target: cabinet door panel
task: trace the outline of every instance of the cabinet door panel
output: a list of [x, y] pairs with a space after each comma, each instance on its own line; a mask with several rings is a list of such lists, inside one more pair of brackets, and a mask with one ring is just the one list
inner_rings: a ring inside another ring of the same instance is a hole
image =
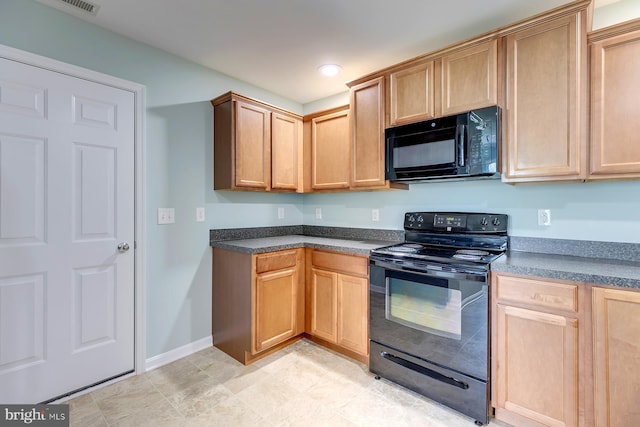
[[640, 293], [615, 289], [593, 288], [594, 356], [595, 426], [640, 426], [640, 407], [637, 402], [640, 391], [640, 324]]
[[429, 119], [435, 117], [434, 96], [434, 60], [429, 62], [398, 71], [392, 72], [389, 79], [390, 91], [390, 100], [389, 104], [390, 114], [390, 125], [392, 126]]
[[312, 268], [311, 279], [312, 279], [311, 288], [311, 334], [333, 343], [337, 342], [337, 288], [337, 274], [330, 272]]
[[545, 425], [554, 426], [576, 426], [578, 417], [578, 350], [577, 320], [557, 315], [497, 304], [497, 372], [495, 372], [497, 385], [497, 407], [502, 408]]
[[296, 335], [297, 301], [297, 287], [298, 279], [295, 268], [283, 270], [261, 274], [256, 277], [255, 298], [255, 336], [253, 353], [257, 353]]
[[272, 171], [271, 186], [274, 189], [287, 190], [296, 190], [298, 187], [298, 149], [301, 142], [301, 133], [302, 125], [301, 120], [287, 115], [276, 113], [272, 113], [271, 132], [271, 173]]
[[351, 186], [361, 188], [381, 186], [385, 185], [385, 157], [384, 134], [384, 78], [380, 77], [371, 81], [352, 87], [350, 91], [351, 121], [353, 144], [353, 168], [351, 176]]
[[345, 110], [312, 119], [311, 127], [312, 155], [312, 188], [320, 190], [325, 189], [349, 188], [349, 176], [351, 157], [349, 126], [349, 111]]
[[234, 101], [236, 108], [236, 130], [235, 153], [236, 170], [235, 183], [237, 187], [245, 187], [265, 189], [270, 188], [270, 133], [270, 112], [266, 109], [241, 101]]
[[337, 337], [338, 344], [346, 348], [362, 354], [368, 354], [368, 279], [342, 275], [338, 275], [337, 291], [338, 295], [338, 318], [337, 322], [338, 326]]
[[506, 127], [506, 166], [503, 170], [505, 180], [559, 180], [580, 179], [585, 177], [586, 147], [584, 129], [586, 114], [582, 113], [587, 91], [584, 76], [586, 60], [581, 41], [584, 29], [584, 20], [580, 14], [562, 18], [509, 35], [506, 39], [507, 58]]
[[609, 178], [640, 177], [640, 121], [637, 117], [638, 111], [638, 95], [640, 88], [640, 30], [594, 43], [591, 47], [591, 162], [590, 179], [604, 179]]
[[442, 115], [448, 115], [497, 104], [497, 39], [486, 42], [442, 57]]

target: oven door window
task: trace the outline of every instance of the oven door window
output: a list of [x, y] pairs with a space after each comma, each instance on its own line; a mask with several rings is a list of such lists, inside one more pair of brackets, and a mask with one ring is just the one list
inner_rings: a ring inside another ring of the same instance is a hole
[[417, 282], [404, 278], [389, 276], [386, 279], [386, 319], [412, 328], [451, 339], [460, 340], [462, 333], [462, 312], [463, 300], [461, 290], [448, 288], [448, 279], [431, 278]]

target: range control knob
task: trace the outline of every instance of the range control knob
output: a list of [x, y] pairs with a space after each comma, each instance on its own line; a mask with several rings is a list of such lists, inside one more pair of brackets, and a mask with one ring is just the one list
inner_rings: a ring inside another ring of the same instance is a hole
[[413, 223], [415, 221], [415, 217], [413, 215], [409, 215], [407, 220], [409, 223]]
[[481, 220], [481, 225], [485, 226], [488, 225], [488, 219], [485, 217], [484, 216]]
[[495, 226], [499, 226], [501, 223], [499, 218], [497, 217], [495, 217], [494, 219], [493, 217], [492, 224]]
[[424, 217], [421, 215], [419, 215], [417, 219], [418, 221], [418, 223], [423, 223], [424, 221]]

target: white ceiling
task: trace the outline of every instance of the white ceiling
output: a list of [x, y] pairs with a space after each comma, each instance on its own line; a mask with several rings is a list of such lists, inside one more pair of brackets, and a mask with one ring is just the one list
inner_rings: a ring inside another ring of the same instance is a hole
[[[302, 104], [347, 91], [345, 83], [377, 70], [570, 2], [563, 0], [313, 0], [86, 0], [101, 7], [95, 16], [74, 9], [58, 0], [38, 0], [100, 26], [265, 89]], [[325, 63], [338, 63], [343, 69], [336, 77], [328, 78], [320, 75], [316, 68]]]

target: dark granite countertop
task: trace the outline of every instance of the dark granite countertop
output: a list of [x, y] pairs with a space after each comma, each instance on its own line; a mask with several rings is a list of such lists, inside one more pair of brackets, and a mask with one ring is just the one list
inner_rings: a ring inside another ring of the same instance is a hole
[[[596, 284], [640, 289], [640, 244], [599, 242], [519, 237], [510, 237], [509, 251], [492, 263], [491, 267], [492, 271]], [[308, 247], [330, 250], [354, 254], [368, 254], [374, 248], [390, 245], [404, 240], [404, 231], [308, 226], [292, 226], [218, 230], [210, 230], [210, 246], [253, 254], [293, 248]]]
[[287, 235], [285, 236], [279, 236], [250, 239], [211, 242], [211, 245], [214, 247], [238, 251], [251, 254], [268, 252], [286, 249], [305, 247], [330, 250], [354, 254], [361, 254], [368, 255], [371, 250], [380, 247], [392, 244], [386, 241], [361, 240], [361, 241], [323, 237], [319, 237], [298, 235]]
[[622, 287], [629, 288], [640, 288], [640, 263], [629, 261], [620, 261], [603, 258], [593, 258], [576, 256], [532, 253], [527, 252], [510, 251], [491, 264], [492, 271], [502, 272], [539, 277]]
[[640, 244], [618, 243], [531, 238], [511, 237], [510, 242], [510, 250], [491, 264], [492, 271], [539, 277], [622, 287], [627, 288], [640, 288]]
[[331, 250], [353, 254], [361, 254], [368, 255], [372, 249], [393, 244], [404, 240], [404, 231], [350, 228], [338, 227], [300, 226], [287, 226], [283, 227], [268, 227], [210, 230], [210, 246], [247, 253], [261, 253], [293, 248], [306, 247]]

